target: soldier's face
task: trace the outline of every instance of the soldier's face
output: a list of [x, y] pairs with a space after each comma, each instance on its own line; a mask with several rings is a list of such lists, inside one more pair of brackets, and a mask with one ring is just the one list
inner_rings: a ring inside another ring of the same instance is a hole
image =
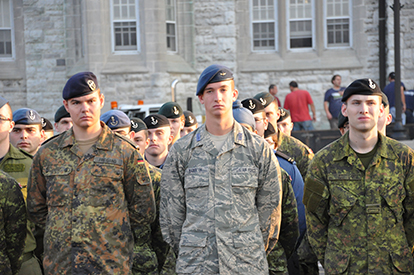
[[11, 118], [12, 113], [10, 108], [8, 105], [4, 105], [0, 110], [0, 145], [3, 146], [8, 146], [9, 140], [9, 134], [12, 130], [14, 125], [14, 123]]
[[189, 133], [194, 132], [192, 131], [196, 130], [198, 125], [192, 125], [194, 126], [186, 127], [185, 127], [182, 129], [180, 134], [181, 136], [182, 137], [188, 134]]
[[273, 123], [272, 124], [275, 128], [277, 125], [277, 121], [280, 117], [280, 111], [278, 107], [275, 103], [274, 101], [265, 108], [266, 116], [267, 118], [269, 123]]
[[238, 95], [238, 91], [234, 88], [234, 84], [233, 80], [228, 80], [215, 83], [211, 83], [207, 85], [202, 95], [198, 96], [201, 103], [205, 105], [206, 115], [216, 116], [220, 117], [226, 115], [232, 115], [232, 103], [236, 100]]
[[170, 119], [169, 117], [168, 121], [169, 120], [171, 128], [171, 134], [173, 137], [173, 142], [180, 138], [180, 132], [184, 127], [184, 123], [181, 118]]
[[257, 133], [259, 136], [264, 137], [264, 133], [267, 128], [268, 122], [267, 118], [264, 112], [260, 112], [260, 113], [253, 114], [255, 121], [255, 125]]
[[149, 140], [148, 136], [145, 131], [147, 130], [142, 130], [140, 131], [135, 133], [133, 140], [133, 141], [139, 148], [141, 154], [143, 155], [149, 145]]
[[172, 141], [172, 137], [170, 129], [170, 127], [159, 127], [161, 128], [149, 129], [148, 128], [149, 140], [149, 145], [145, 152], [150, 155], [154, 157], [162, 156], [168, 152], [168, 146]]
[[57, 132], [57, 133], [61, 133], [68, 130], [72, 127], [72, 118], [68, 117], [67, 117], [60, 119], [60, 121], [54, 124], [55, 128]]
[[66, 109], [70, 114], [74, 126], [81, 128], [87, 128], [95, 126], [100, 120], [100, 111], [104, 104], [104, 97], [98, 90], [91, 94], [66, 100], [63, 102]]
[[381, 97], [372, 95], [352, 95], [342, 107], [342, 111], [343, 115], [349, 119], [349, 130], [351, 131], [364, 132], [377, 131], [377, 126], [378, 118], [384, 115], [384, 108], [381, 101]]
[[44, 140], [45, 136], [44, 137], [44, 132], [41, 128], [41, 125], [30, 125], [16, 124], [10, 134], [10, 141], [12, 145], [23, 150], [32, 155], [36, 153], [39, 147]]
[[289, 117], [284, 120], [280, 122], [277, 123], [277, 125], [278, 129], [286, 135], [289, 136], [291, 136], [291, 133], [293, 129], [293, 124], [291, 120], [291, 117]]

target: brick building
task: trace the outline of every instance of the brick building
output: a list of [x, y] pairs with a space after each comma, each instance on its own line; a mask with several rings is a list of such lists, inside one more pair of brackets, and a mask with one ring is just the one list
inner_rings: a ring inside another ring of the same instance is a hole
[[[289, 91], [288, 84], [291, 80], [297, 80], [299, 88], [308, 89], [315, 102], [318, 120], [315, 124], [316, 129], [329, 129], [323, 108], [323, 94], [331, 85], [330, 80], [333, 74], [341, 74], [345, 86], [357, 78], [369, 77], [379, 82], [379, 2], [385, 1], [387, 9], [386, 24], [386, 73], [394, 70], [393, 12], [389, 7], [394, 2], [390, 0], [213, 0], [53, 0], [0, 0], [0, 94], [10, 100], [13, 110], [22, 107], [34, 108], [48, 118], [52, 118], [55, 111], [62, 104], [61, 91], [67, 79], [76, 72], [90, 70], [98, 76], [100, 87], [106, 98], [105, 110], [109, 109], [110, 101], [133, 104], [139, 100], [149, 103], [161, 103], [171, 99], [171, 84], [174, 79], [178, 79], [176, 99], [185, 108], [186, 97], [193, 97], [196, 105], [195, 89], [198, 77], [203, 69], [213, 63], [225, 64], [235, 72], [236, 83], [241, 99], [266, 90], [270, 83], [279, 87], [279, 98], [283, 101]], [[404, 6], [401, 12], [401, 78], [409, 89], [414, 89], [414, 0], [400, 0]]]

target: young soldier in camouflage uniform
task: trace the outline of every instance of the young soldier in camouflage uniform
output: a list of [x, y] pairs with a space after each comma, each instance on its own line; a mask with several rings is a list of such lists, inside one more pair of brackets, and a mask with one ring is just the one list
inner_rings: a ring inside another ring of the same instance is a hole
[[19, 184], [11, 177], [2, 171], [0, 171], [0, 207], [1, 211], [0, 226], [0, 274], [5, 275], [13, 275], [18, 274], [21, 263], [20, 257], [25, 246], [26, 228], [27, 224], [26, 217], [26, 208], [22, 193], [21, 193]]
[[359, 79], [347, 86], [342, 99], [342, 113], [349, 118], [349, 131], [339, 139], [318, 152], [311, 163], [305, 183], [304, 201], [306, 208], [309, 240], [319, 260], [323, 264], [326, 274], [395, 274], [405, 273], [414, 274], [412, 250], [414, 242], [414, 151], [405, 145], [382, 135], [377, 129], [378, 117], [384, 115], [384, 108], [381, 102], [381, 91], [377, 84], [370, 79]]
[[[16, 180], [20, 185], [24, 200], [27, 196], [27, 183], [30, 169], [32, 162], [32, 156], [28, 153], [20, 149], [15, 148], [10, 142], [9, 138], [9, 134], [14, 125], [12, 111], [8, 101], [0, 96], [0, 169], [6, 172]], [[28, 274], [28, 270], [34, 275], [41, 275], [42, 271], [38, 259], [34, 256], [34, 252], [38, 251], [37, 255], [40, 256], [42, 252], [42, 242], [43, 238], [40, 235], [36, 240], [33, 232], [35, 228], [34, 224], [29, 221], [27, 223], [27, 232], [25, 245], [22, 257], [22, 263], [19, 274], [24, 275]]]
[[[73, 121], [73, 128], [48, 140], [34, 157], [28, 185], [28, 207], [29, 217], [38, 225], [46, 228], [45, 237], [45, 254], [43, 263], [46, 274], [130, 274], [134, 242], [133, 231], [136, 227], [149, 225], [155, 218], [156, 211], [153, 191], [146, 164], [132, 142], [127, 139], [115, 134], [103, 123], [99, 119], [100, 111], [104, 103], [104, 98], [100, 91], [94, 74], [89, 72], [75, 74], [69, 79], [63, 90], [63, 102]], [[149, 236], [139, 236], [142, 238], [134, 241], [144, 243], [149, 240]]]
[[171, 245], [178, 256], [176, 270], [180, 274], [269, 274], [266, 254], [275, 246], [280, 227], [281, 205], [281, 173], [277, 160], [269, 147], [262, 138], [250, 132], [232, 119], [232, 104], [238, 96], [238, 92], [234, 87], [233, 74], [226, 66], [212, 65], [201, 74], [197, 87], [197, 94], [206, 111], [206, 121], [204, 125], [180, 139], [172, 146], [164, 167], [161, 183], [161, 198], [160, 223], [164, 239]]

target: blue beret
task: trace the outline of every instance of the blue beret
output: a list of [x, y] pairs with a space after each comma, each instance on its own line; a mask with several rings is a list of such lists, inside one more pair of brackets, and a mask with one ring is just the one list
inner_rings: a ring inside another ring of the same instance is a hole
[[22, 124], [26, 125], [37, 124], [42, 125], [42, 120], [38, 112], [32, 109], [24, 108], [23, 108], [16, 110], [13, 114], [13, 121], [17, 124]]
[[220, 65], [211, 65], [204, 70], [200, 76], [198, 81], [196, 94], [197, 96], [203, 94], [205, 87], [210, 83], [214, 83], [234, 79], [233, 74], [230, 69], [224, 66]]
[[63, 106], [59, 107], [55, 114], [54, 119], [54, 120], [57, 124], [62, 118], [70, 117], [70, 115], [67, 111], [65, 107], [62, 105]]
[[131, 126], [129, 117], [123, 112], [119, 110], [110, 110], [101, 115], [100, 120], [104, 122], [110, 129], [116, 129], [125, 127], [129, 127]]
[[84, 96], [90, 94], [99, 89], [99, 88], [96, 76], [91, 72], [82, 72], [74, 75], [68, 80], [64, 88], [62, 93], [63, 99], [67, 100], [73, 98]]
[[170, 119], [173, 119], [181, 117], [183, 115], [183, 111], [179, 104], [175, 102], [167, 102], [161, 106], [158, 112], [158, 114], [164, 115], [166, 117]]
[[132, 118], [131, 121], [131, 130], [137, 133], [143, 130], [147, 130], [148, 129], [146, 125], [141, 119], [137, 118]]
[[253, 130], [255, 130], [255, 120], [253, 115], [252, 112], [245, 108], [243, 106], [240, 101], [241, 100], [235, 100], [237, 101], [233, 102], [233, 116], [236, 121], [241, 124], [246, 124], [252, 127]]
[[383, 92], [382, 94], [381, 90], [377, 84], [371, 79], [358, 79], [351, 83], [345, 90], [342, 98], [342, 102], [346, 102], [347, 99], [353, 95], [357, 94], [362, 95], [377, 95], [382, 97]]
[[153, 114], [144, 118], [144, 120], [143, 120], [146, 125], [148, 129], [153, 129], [163, 127], [169, 127], [170, 125], [168, 118], [167, 119], [164, 115], [158, 114]]
[[6, 104], [9, 102], [4, 98], [0, 96], [0, 108], [1, 108]]

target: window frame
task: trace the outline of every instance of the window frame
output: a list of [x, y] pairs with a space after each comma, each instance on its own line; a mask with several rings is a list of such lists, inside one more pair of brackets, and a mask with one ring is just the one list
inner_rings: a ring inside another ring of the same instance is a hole
[[[348, 0], [348, 6], [349, 14], [347, 17], [341, 16], [343, 17], [332, 17], [328, 18], [327, 13], [327, 0], [324, 0], [323, 3], [324, 8], [323, 11], [323, 28], [324, 36], [323, 34], [324, 42], [324, 48], [327, 49], [343, 49], [352, 48], [353, 44], [353, 27], [352, 20], [353, 16], [352, 11], [352, 0]], [[333, 46], [329, 46], [328, 43], [327, 25], [327, 21], [330, 19], [344, 19], [346, 18], [350, 19], [349, 20], [349, 45], [347, 46], [338, 46], [340, 45]]]
[[[250, 24], [250, 36], [251, 52], [258, 53], [271, 53], [278, 52], [279, 50], [279, 38], [278, 7], [278, 0], [271, 0], [273, 1], [274, 11], [274, 20], [266, 20], [254, 21], [253, 18], [253, 0], [249, 1]], [[274, 24], [275, 36], [274, 38], [275, 48], [274, 50], [266, 49], [262, 50], [254, 49], [254, 41], [253, 24], [256, 23], [270, 23], [268, 22], [273, 22]]]
[[141, 52], [141, 48], [140, 43], [141, 45], [140, 36], [140, 27], [139, 6], [139, 2], [138, 0], [134, 0], [135, 2], [135, 10], [136, 20], [135, 18], [136, 26], [136, 35], [137, 49], [135, 50], [116, 50], [115, 47], [115, 38], [114, 23], [117, 22], [134, 22], [131, 20], [114, 20], [114, 6], [113, 1], [115, 0], [110, 0], [110, 17], [111, 39], [111, 46], [112, 54], [121, 55], [129, 55], [138, 54]]
[[0, 26], [0, 30], [6, 30], [10, 29], [11, 33], [11, 52], [12, 50], [11, 56], [0, 56], [0, 61], [14, 61], [16, 58], [15, 36], [14, 20], [14, 16], [13, 1], [11, 0], [7, 0], [5, 1], [9, 1], [10, 22], [10, 28], [1, 28]]
[[[312, 0], [311, 5], [311, 20], [312, 28], [311, 26], [312, 34], [312, 45], [311, 47], [295, 48], [291, 48], [291, 44], [290, 39], [291, 41], [290, 32], [290, 21], [291, 23], [290, 14], [290, 0], [286, 0], [285, 2], [286, 6], [286, 16], [287, 14], [286, 23], [286, 39], [287, 51], [298, 52], [311, 51], [315, 50], [316, 41], [315, 41], [317, 38], [316, 34], [315, 9], [316, 4], [315, 1], [317, 0]], [[310, 19], [305, 19], [301, 20], [296, 19], [291, 21], [307, 21]]]
[[177, 30], [178, 32], [177, 23], [177, 1], [175, 0], [170, 0], [173, 1], [174, 9], [174, 17], [175, 21], [167, 20], [167, 17], [166, 20], [166, 39], [168, 39], [169, 36], [167, 32], [167, 25], [169, 24], [173, 24], [175, 33], [174, 35], [175, 39], [175, 50], [170, 50], [167, 45], [167, 41], [166, 42], [167, 52], [170, 53], [178, 53], [178, 37]]

